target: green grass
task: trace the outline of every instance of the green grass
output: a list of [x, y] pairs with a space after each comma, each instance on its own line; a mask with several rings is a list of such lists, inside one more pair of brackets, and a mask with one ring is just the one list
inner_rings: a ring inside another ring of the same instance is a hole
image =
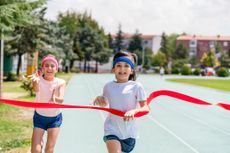
[[182, 83], [194, 85], [205, 87], [211, 88], [224, 91], [228, 91], [229, 93], [230, 89], [230, 80], [214, 79], [168, 79], [166, 80], [178, 83]]
[[3, 104], [0, 104], [0, 117], [1, 115], [0, 122], [0, 146], [2, 149], [2, 151], [6, 151], [11, 149], [12, 148], [27, 146], [30, 141], [30, 137], [32, 130], [32, 123], [31, 119], [21, 117], [21, 113], [22, 109], [17, 107], [12, 106]]
[[59, 73], [55, 76], [61, 78], [67, 81], [68, 82], [71, 78], [72, 76], [76, 74], [77, 73], [66, 73], [63, 72]]
[[[0, 149], [1, 147], [0, 153], [8, 152], [13, 153], [24, 153], [29, 147], [31, 142], [32, 128], [32, 118], [30, 117], [26, 117], [22, 115], [23, 113], [21, 112], [31, 112], [32, 110], [27, 108], [17, 107], [9, 105], [1, 104], [0, 102]], [[35, 97], [31, 97], [28, 92], [23, 89], [20, 87], [22, 83], [23, 82], [17, 81], [13, 82], [4, 82], [3, 85], [3, 92], [6, 93], [28, 93], [26, 96], [23, 96], [16, 98], [17, 100], [30, 101], [34, 101]], [[72, 77], [73, 73], [59, 73], [56, 77], [62, 78], [68, 82], [71, 77]]]
[[14, 82], [3, 82], [3, 92], [25, 92], [25, 90], [24, 89], [20, 87], [22, 83], [20, 81], [16, 81]]

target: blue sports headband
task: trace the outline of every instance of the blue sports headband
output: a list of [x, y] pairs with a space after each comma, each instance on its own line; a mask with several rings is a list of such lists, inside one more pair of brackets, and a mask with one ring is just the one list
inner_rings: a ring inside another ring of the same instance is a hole
[[124, 62], [128, 63], [131, 67], [133, 70], [135, 68], [135, 64], [132, 62], [133, 61], [128, 58], [124, 56], [123, 56], [116, 58], [113, 62], [113, 67], [114, 67], [116, 63], [120, 62]]

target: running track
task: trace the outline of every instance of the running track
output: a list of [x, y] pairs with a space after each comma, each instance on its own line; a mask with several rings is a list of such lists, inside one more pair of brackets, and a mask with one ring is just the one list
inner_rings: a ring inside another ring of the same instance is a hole
[[[132, 153], [230, 153], [230, 112], [215, 106], [201, 106], [188, 103], [168, 97], [162, 96], [151, 102], [151, 113], [144, 117], [138, 119], [139, 125], [139, 137], [135, 148]], [[103, 135], [103, 123], [106, 116], [106, 113], [100, 111], [88, 110], [64, 109], [63, 112], [64, 119], [60, 134], [55, 149], [55, 153], [107, 153], [106, 148], [102, 139]], [[64, 103], [68, 104], [85, 105], [91, 104], [94, 98], [102, 93], [103, 86], [107, 82], [114, 79], [114, 76], [110, 74], [78, 74], [71, 79], [67, 87]], [[138, 80], [144, 85], [147, 95], [153, 91], [164, 89], [177, 91], [214, 103], [221, 102], [230, 103], [230, 93], [217, 91], [211, 89], [168, 82], [159, 76], [147, 75], [138, 75]]]

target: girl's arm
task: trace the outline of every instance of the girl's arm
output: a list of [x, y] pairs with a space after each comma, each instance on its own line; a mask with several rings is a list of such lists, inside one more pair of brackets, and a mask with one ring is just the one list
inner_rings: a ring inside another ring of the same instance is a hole
[[39, 76], [36, 72], [35, 74], [33, 74], [29, 76], [27, 76], [31, 79], [32, 83], [32, 87], [35, 92], [38, 92], [39, 90], [39, 79], [40, 81]]
[[66, 86], [66, 82], [64, 82], [59, 88], [58, 95], [57, 97], [54, 93], [51, 99], [51, 101], [53, 101], [57, 103], [62, 103], [64, 100], [64, 94]]
[[140, 104], [140, 108], [133, 109], [129, 111], [127, 111], [124, 115], [124, 119], [125, 121], [129, 121], [129, 119], [133, 119], [135, 114], [139, 112], [144, 112], [148, 111], [149, 113], [150, 109], [146, 101], [140, 101], [139, 104]]

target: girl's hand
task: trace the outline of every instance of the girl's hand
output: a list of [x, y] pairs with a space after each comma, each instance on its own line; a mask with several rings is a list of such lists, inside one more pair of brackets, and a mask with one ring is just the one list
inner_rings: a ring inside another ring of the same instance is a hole
[[129, 121], [130, 119], [134, 119], [134, 115], [136, 114], [136, 110], [132, 109], [134, 110], [127, 111], [124, 115], [123, 119], [125, 120], [123, 121]]
[[37, 72], [33, 74], [28, 76], [29, 79], [30, 77], [30, 79], [33, 83], [37, 83], [38, 84], [40, 79], [39, 78], [39, 74]]
[[104, 107], [108, 104], [107, 99], [107, 98], [103, 96], [99, 96], [95, 98], [97, 99], [94, 100], [94, 105], [97, 105], [101, 107]]
[[39, 81], [40, 81], [38, 72], [36, 72], [36, 73], [28, 76], [28, 79], [29, 77], [32, 82], [33, 89], [35, 92], [39, 91]]

